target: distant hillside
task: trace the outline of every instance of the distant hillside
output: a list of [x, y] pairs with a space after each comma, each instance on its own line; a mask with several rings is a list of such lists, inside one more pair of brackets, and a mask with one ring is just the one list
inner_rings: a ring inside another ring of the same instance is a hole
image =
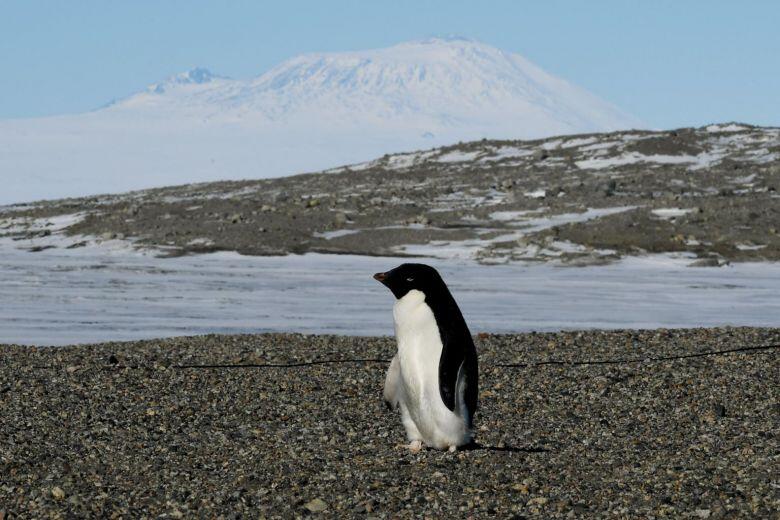
[[168, 254], [229, 250], [258, 255], [313, 252], [473, 258], [488, 263], [528, 260], [577, 265], [608, 262], [628, 254], [668, 252], [687, 253], [701, 265], [719, 266], [729, 261], [780, 260], [780, 129], [723, 124], [661, 132], [634, 131], [570, 136], [531, 141], [478, 141], [411, 153], [387, 155], [373, 161], [338, 168], [321, 173], [266, 180], [198, 184], [17, 207], [0, 214], [0, 233], [15, 240], [16, 247], [78, 246], [83, 241], [128, 238], [140, 245], [160, 247]]

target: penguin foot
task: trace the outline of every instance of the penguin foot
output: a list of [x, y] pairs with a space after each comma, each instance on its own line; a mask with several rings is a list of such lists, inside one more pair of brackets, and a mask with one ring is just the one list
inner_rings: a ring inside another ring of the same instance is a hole
[[408, 446], [408, 447], [412, 454], [416, 454], [420, 452], [422, 449], [422, 441], [420, 440], [413, 440]]
[[457, 446], [453, 445], [451, 445], [450, 447], [449, 445], [448, 452], [451, 453], [455, 453], [457, 450]]

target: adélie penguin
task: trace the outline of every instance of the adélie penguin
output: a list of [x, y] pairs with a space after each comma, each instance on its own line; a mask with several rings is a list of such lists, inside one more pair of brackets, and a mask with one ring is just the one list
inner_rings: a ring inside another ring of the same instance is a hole
[[384, 398], [390, 408], [399, 408], [412, 452], [418, 452], [424, 444], [433, 448], [454, 450], [473, 441], [473, 421], [477, 406], [478, 384], [478, 367], [476, 350], [470, 333], [459, 307], [436, 269], [425, 264], [405, 263], [387, 272], [374, 274], [374, 278], [389, 288], [397, 299], [393, 308], [394, 323], [398, 350], [392, 360], [385, 379]]

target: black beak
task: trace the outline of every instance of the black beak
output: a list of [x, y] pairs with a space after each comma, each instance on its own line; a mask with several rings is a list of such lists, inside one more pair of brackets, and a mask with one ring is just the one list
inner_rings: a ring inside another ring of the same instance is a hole
[[377, 273], [373, 275], [373, 277], [374, 279], [384, 284], [384, 282], [387, 278], [387, 274], [385, 273]]

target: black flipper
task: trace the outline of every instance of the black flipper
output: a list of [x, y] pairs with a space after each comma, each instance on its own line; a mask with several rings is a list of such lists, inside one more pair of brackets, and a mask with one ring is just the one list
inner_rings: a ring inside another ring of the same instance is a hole
[[460, 386], [464, 393], [463, 397], [468, 413], [468, 420], [470, 428], [477, 406], [478, 382], [478, 374], [476, 350], [469, 331], [453, 299], [446, 312], [437, 312], [434, 306], [434, 311], [439, 329], [443, 347], [439, 365], [439, 385], [440, 395], [446, 407], [452, 411], [456, 411], [458, 397], [458, 372], [462, 371], [462, 380]]

